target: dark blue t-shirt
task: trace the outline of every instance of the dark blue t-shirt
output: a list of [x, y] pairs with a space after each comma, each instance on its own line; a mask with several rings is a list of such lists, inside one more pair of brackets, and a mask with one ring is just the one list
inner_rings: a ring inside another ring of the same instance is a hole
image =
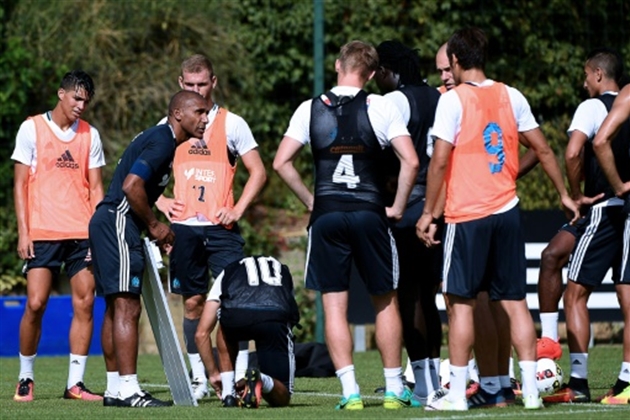
[[148, 199], [148, 203], [151, 207], [163, 192], [169, 182], [176, 145], [174, 134], [169, 124], [162, 124], [148, 129], [138, 134], [124, 152], [118, 163], [106, 194], [100, 205], [106, 204], [118, 207], [123, 213], [132, 212], [122, 188], [125, 178], [131, 173], [141, 177], [145, 182], [145, 188]]

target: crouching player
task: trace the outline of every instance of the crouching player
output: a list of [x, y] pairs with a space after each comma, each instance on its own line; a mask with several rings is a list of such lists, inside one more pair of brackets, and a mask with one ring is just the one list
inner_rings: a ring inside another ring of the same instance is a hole
[[[285, 406], [289, 404], [293, 388], [295, 365], [292, 328], [299, 320], [298, 308], [293, 293], [293, 280], [288, 268], [273, 257], [256, 256], [244, 258], [229, 264], [214, 282], [205, 304], [195, 338], [202, 360], [208, 372], [210, 384], [221, 398], [224, 407], [241, 406], [248, 408], [258, 408], [263, 397], [273, 407]], [[244, 383], [234, 384], [234, 365], [238, 350], [238, 342], [254, 340], [260, 369], [248, 368]], [[220, 367], [215, 362], [212, 351], [211, 334], [218, 320], [221, 324], [216, 336]]]

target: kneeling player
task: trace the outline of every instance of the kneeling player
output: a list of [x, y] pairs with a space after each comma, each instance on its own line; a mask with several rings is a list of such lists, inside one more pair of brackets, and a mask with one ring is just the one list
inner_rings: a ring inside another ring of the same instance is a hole
[[[272, 257], [256, 256], [242, 259], [229, 264], [215, 281], [209, 293], [195, 337], [200, 354], [209, 375], [209, 381], [226, 407], [239, 405], [249, 408], [258, 408], [262, 397], [272, 406], [285, 406], [289, 404], [293, 388], [295, 366], [292, 328], [299, 320], [297, 304], [293, 295], [293, 280], [288, 268]], [[238, 341], [255, 341], [260, 370], [248, 368], [241, 392], [236, 396], [234, 381], [234, 364], [238, 350]], [[218, 319], [221, 325], [217, 333], [217, 346], [219, 353], [220, 371], [216, 365], [212, 353], [211, 334]]]

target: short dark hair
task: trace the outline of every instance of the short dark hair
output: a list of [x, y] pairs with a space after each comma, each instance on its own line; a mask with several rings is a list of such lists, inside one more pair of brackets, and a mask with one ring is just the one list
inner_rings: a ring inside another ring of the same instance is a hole
[[89, 74], [82, 70], [73, 70], [66, 73], [63, 77], [60, 84], [60, 88], [66, 90], [64, 91], [76, 90], [80, 88], [84, 89], [88, 97], [87, 99], [90, 100], [94, 97], [95, 92], [94, 83], [92, 79]]
[[404, 85], [421, 85], [424, 83], [421, 75], [419, 49], [413, 49], [396, 40], [387, 40], [378, 45], [376, 48], [379, 58], [379, 65], [396, 73], [400, 76], [400, 82]]
[[618, 52], [609, 48], [598, 48], [589, 52], [586, 60], [586, 64], [593, 68], [600, 68], [603, 72], [606, 78], [613, 80], [619, 84], [622, 80], [624, 70], [622, 58]]
[[447, 54], [451, 63], [453, 55], [457, 57], [459, 65], [465, 70], [473, 69], [474, 68], [484, 70], [487, 57], [488, 43], [488, 39], [486, 35], [480, 28], [473, 27], [457, 30], [449, 39], [447, 49]]

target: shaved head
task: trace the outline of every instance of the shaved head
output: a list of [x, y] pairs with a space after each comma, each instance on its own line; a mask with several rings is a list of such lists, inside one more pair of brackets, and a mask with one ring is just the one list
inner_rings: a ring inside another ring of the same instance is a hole
[[190, 101], [201, 101], [205, 104], [206, 100], [199, 94], [195, 92], [191, 91], [182, 90], [175, 94], [171, 99], [169, 105], [169, 115], [172, 115], [176, 109], [182, 109], [186, 107]]

